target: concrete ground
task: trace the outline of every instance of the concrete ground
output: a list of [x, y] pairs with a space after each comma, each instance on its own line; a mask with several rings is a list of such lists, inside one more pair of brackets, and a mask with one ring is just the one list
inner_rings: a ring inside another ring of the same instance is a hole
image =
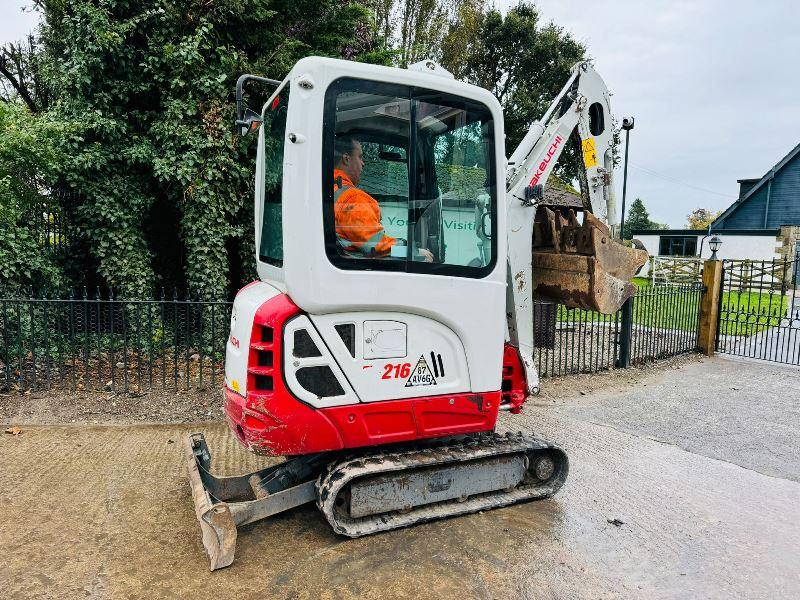
[[527, 430], [560, 443], [571, 457], [570, 477], [556, 498], [354, 540], [335, 537], [315, 508], [309, 506], [242, 528], [233, 567], [209, 573], [184, 474], [179, 437], [194, 428], [205, 432], [220, 471], [234, 473], [260, 464], [242, 451], [223, 425], [23, 425], [21, 434], [0, 436], [0, 587], [3, 598], [416, 598], [787, 598], [800, 596], [800, 372], [769, 364], [713, 358], [659, 368], [545, 382], [545, 392], [519, 416], [503, 415], [500, 429]]

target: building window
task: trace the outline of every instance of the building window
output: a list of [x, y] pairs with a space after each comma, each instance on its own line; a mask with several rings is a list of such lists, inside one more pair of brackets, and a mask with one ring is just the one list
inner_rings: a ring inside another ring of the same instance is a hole
[[282, 216], [282, 194], [284, 139], [286, 135], [286, 126], [290, 87], [286, 85], [264, 113], [264, 121], [260, 129], [260, 135], [263, 136], [264, 184], [263, 211], [259, 252], [260, 260], [276, 267], [282, 267], [283, 261]]
[[696, 256], [697, 246], [697, 236], [660, 236], [659, 253], [660, 256]]

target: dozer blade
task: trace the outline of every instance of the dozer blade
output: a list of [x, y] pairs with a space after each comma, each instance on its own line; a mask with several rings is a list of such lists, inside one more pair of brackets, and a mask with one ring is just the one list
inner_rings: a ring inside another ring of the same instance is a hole
[[532, 262], [534, 285], [534, 293], [538, 296], [563, 304], [570, 308], [577, 308], [611, 314], [619, 310], [624, 302], [634, 294], [636, 288], [630, 281], [649, 258], [646, 251], [628, 247], [612, 239], [608, 227], [592, 214], [586, 212], [583, 224], [578, 223], [575, 213], [570, 210], [567, 217], [541, 206], [537, 212], [534, 228], [534, 244]]
[[[316, 474], [314, 459], [297, 459], [268, 467], [259, 471], [245, 475], [229, 477], [217, 477], [210, 473], [211, 457], [203, 434], [193, 433], [184, 438], [184, 449], [187, 462], [187, 471], [197, 518], [201, 529], [203, 545], [208, 553], [211, 571], [229, 566], [234, 560], [237, 538], [237, 526], [254, 522], [314, 500]], [[274, 492], [276, 482], [283, 487]]]
[[200, 525], [203, 544], [209, 556], [211, 571], [230, 565], [233, 561], [236, 547], [237, 530], [228, 505], [223, 502], [214, 503], [203, 482], [200, 469], [208, 473], [207, 468], [210, 464], [210, 455], [202, 434], [193, 434], [185, 437], [184, 446], [187, 462], [187, 471], [195, 508], [195, 513]]

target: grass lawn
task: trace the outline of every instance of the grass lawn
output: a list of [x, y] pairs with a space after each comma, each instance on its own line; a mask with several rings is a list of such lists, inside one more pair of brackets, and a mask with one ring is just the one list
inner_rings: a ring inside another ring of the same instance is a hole
[[[670, 287], [660, 286], [652, 289], [649, 279], [635, 278], [634, 283], [638, 289], [633, 306], [633, 324], [651, 328], [660, 328], [693, 331], [697, 328], [697, 319], [700, 291], [685, 287]], [[560, 304], [558, 315], [558, 320], [563, 323], [581, 322], [588, 323], [613, 323], [617, 320], [621, 320], [621, 315], [603, 315], [599, 313], [577, 309], [568, 309]]]
[[[635, 324], [647, 327], [693, 331], [697, 329], [701, 291], [687, 286], [653, 286], [648, 278], [634, 278], [633, 282], [638, 289], [633, 308], [633, 320]], [[750, 335], [777, 324], [781, 316], [785, 315], [789, 298], [776, 293], [755, 293], [723, 292], [723, 297], [721, 333], [729, 335]], [[619, 316], [602, 314], [578, 309], [568, 309], [560, 304], [557, 319], [563, 323], [614, 323]]]

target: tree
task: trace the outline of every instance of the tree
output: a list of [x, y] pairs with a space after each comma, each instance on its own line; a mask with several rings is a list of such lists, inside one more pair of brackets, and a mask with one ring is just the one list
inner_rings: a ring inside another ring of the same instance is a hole
[[[521, 2], [504, 15], [496, 9], [485, 10], [479, 3], [465, 3], [460, 7], [457, 20], [452, 22], [443, 42], [442, 65], [460, 78], [492, 91], [504, 107], [506, 143], [509, 154], [522, 139], [532, 122], [541, 117], [568, 77], [573, 64], [585, 58], [586, 49], [562, 28], [552, 23], [541, 24], [538, 9], [532, 4]], [[566, 180], [574, 180], [582, 169], [582, 159], [573, 140], [555, 170], [556, 175]]]
[[[562, 86], [572, 64], [584, 56], [584, 48], [554, 24], [541, 25], [535, 6], [522, 3], [505, 14], [486, 8], [485, 0], [229, 0], [220, 3], [195, 0], [32, 0], [43, 19], [36, 37], [0, 50], [0, 101], [14, 105], [13, 122], [27, 119], [31, 131], [48, 131], [48, 147], [60, 160], [29, 163], [48, 170], [46, 186], [68, 188], [80, 198], [74, 217], [83, 254], [72, 258], [95, 266], [101, 281], [130, 296], [150, 295], [155, 286], [190, 286], [195, 293], [223, 297], [252, 273], [252, 137], [242, 140], [232, 133], [234, 81], [243, 71], [281, 79], [299, 58], [313, 54], [384, 64], [407, 64], [428, 56], [439, 60], [459, 77], [493, 90], [505, 107], [509, 149], [513, 147]], [[470, 153], [472, 140], [461, 139], [447, 151]], [[556, 172], [568, 181], [577, 170], [563, 167]], [[264, 99], [254, 88], [253, 106]], [[15, 223], [25, 222], [18, 210]], [[3, 135], [0, 145], [12, 142]]]
[[649, 214], [643, 202], [640, 198], [636, 198], [632, 203], [629, 211], [625, 218], [623, 235], [623, 239], [629, 240], [632, 239], [632, 230], [666, 229], [668, 226], [650, 220]]
[[704, 208], [698, 208], [691, 212], [687, 217], [687, 228], [694, 230], [703, 230], [708, 229], [709, 226], [722, 212], [714, 212]]
[[252, 225], [251, 188], [253, 139], [240, 140], [232, 131], [234, 81], [243, 72], [263, 73], [280, 80], [298, 59], [310, 53], [383, 63], [389, 58], [375, 38], [370, 11], [357, 2], [334, 0], [230, 0], [213, 4], [194, 0], [70, 0], [36, 0], [44, 19], [36, 48], [47, 65], [48, 87], [56, 97], [48, 113], [67, 125], [57, 147], [64, 158], [57, 170], [61, 180], [84, 199], [76, 214], [80, 230], [104, 281], [131, 296], [151, 295], [154, 285], [189, 285], [195, 294], [219, 297], [228, 295], [230, 272], [242, 254], [252, 264]]
[[42, 54], [33, 35], [29, 35], [23, 42], [9, 42], [0, 48], [0, 100], [8, 103], [19, 97], [33, 114], [48, 109], [51, 94], [44, 71], [44, 63]]
[[371, 0], [370, 6], [375, 12], [375, 24], [377, 36], [385, 40], [393, 51], [396, 65], [404, 67], [424, 59], [432, 59], [441, 62], [444, 40], [456, 30], [460, 28], [466, 14], [475, 11], [481, 11], [485, 0]]

